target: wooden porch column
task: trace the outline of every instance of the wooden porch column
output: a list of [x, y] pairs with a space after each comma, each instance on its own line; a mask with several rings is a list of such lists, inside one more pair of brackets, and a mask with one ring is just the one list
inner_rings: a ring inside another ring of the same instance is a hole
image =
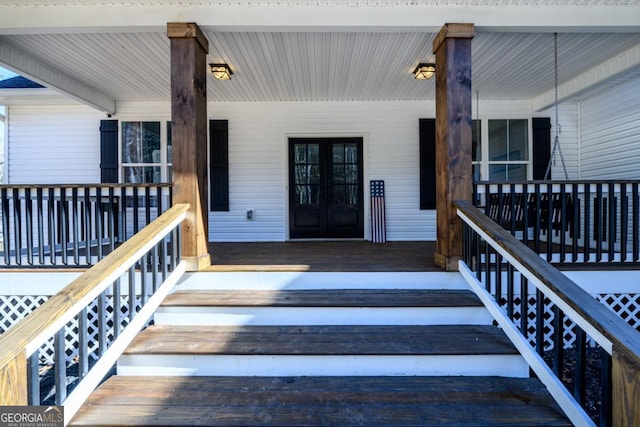
[[456, 213], [453, 200], [472, 200], [472, 116], [471, 69], [471, 40], [474, 34], [474, 24], [444, 24], [433, 43], [433, 51], [436, 56], [436, 186], [437, 240], [435, 256], [435, 264], [448, 271], [458, 271], [458, 261], [462, 255], [462, 224]]
[[206, 93], [206, 56], [208, 52], [208, 41], [196, 23], [167, 23], [167, 33], [171, 43], [171, 89], [173, 164], [173, 203], [190, 203], [190, 209], [182, 228], [182, 257], [187, 263], [187, 270], [196, 271], [210, 265], [210, 257], [208, 251], [208, 221], [207, 196], [208, 192], [207, 173], [207, 116]]

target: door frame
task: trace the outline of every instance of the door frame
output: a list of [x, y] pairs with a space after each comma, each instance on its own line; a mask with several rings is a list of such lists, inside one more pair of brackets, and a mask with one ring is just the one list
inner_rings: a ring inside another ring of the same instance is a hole
[[[282, 159], [285, 166], [284, 168], [283, 181], [285, 193], [284, 216], [285, 238], [286, 242], [292, 240], [290, 231], [290, 194], [289, 181], [290, 177], [289, 152], [289, 138], [316, 138], [320, 139], [329, 138], [362, 138], [362, 162], [363, 184], [363, 226], [364, 224], [363, 240], [371, 240], [370, 239], [370, 227], [368, 226], [370, 219], [370, 205], [368, 201], [370, 198], [370, 193], [368, 171], [368, 134], [365, 132], [331, 133], [284, 133]], [[323, 240], [362, 240], [358, 238], [345, 239], [330, 238]], [[324, 239], [312, 239], [296, 238], [297, 241], [312, 240], [322, 240]]]

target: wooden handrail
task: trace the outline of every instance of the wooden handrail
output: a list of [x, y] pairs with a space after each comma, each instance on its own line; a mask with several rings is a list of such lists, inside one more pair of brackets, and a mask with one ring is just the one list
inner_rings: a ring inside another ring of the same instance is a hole
[[625, 349], [629, 357], [640, 366], [640, 341], [638, 333], [617, 315], [608, 309], [561, 272], [547, 262], [503, 228], [487, 217], [477, 208], [467, 201], [456, 201], [458, 210], [495, 241], [499, 245], [543, 283], [562, 300], [588, 322], [600, 333], [620, 349]]
[[633, 328], [617, 315], [603, 305], [554, 267], [542, 259], [533, 251], [467, 201], [455, 201], [459, 216], [466, 222], [484, 235], [486, 240], [502, 255], [511, 259], [513, 263], [522, 267], [522, 274], [547, 288], [576, 318], [571, 318], [582, 328], [596, 333], [592, 336], [612, 357], [612, 400], [613, 406], [612, 417], [614, 426], [633, 425], [640, 425], [640, 409], [636, 406], [640, 398], [640, 335]]
[[189, 204], [180, 204], [174, 206], [108, 255], [101, 261], [68, 285], [20, 322], [5, 332], [0, 338], [0, 405], [26, 405], [26, 393], [15, 393], [15, 382], [26, 381], [19, 378], [25, 370], [26, 358], [40, 347], [45, 341], [66, 324], [83, 308], [130, 268], [143, 255], [164, 238], [167, 232], [175, 228], [186, 216]]

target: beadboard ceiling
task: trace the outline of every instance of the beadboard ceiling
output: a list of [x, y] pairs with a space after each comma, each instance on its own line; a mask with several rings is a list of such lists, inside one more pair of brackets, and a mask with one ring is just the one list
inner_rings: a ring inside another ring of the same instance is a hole
[[[423, 29], [408, 25], [398, 30], [384, 26], [358, 29], [304, 26], [291, 32], [287, 26], [271, 31], [259, 30], [246, 26], [221, 30], [208, 21], [202, 27], [209, 41], [209, 62], [229, 64], [234, 72], [232, 81], [216, 81], [210, 76], [208, 80], [208, 99], [224, 101], [352, 101], [431, 100], [435, 98], [435, 79], [417, 82], [410, 74], [418, 63], [433, 61], [432, 43], [437, 32], [428, 25]], [[454, 6], [483, 6], [517, 8], [523, 6], [565, 5], [582, 10], [594, 7], [617, 8], [640, 13], [637, 0], [405, 0], [219, 0], [215, 1], [197, 0], [0, 0], [0, 14], [11, 13], [21, 17], [34, 16], [22, 28], [0, 18], [0, 47], [32, 59], [38, 64], [118, 102], [131, 101], [168, 101], [170, 94], [170, 67], [169, 40], [162, 28], [167, 25], [164, 21], [132, 30], [130, 25], [89, 30], [78, 27], [31, 28], [42, 14], [59, 8], [80, 7], [85, 10], [94, 6], [173, 7], [178, 10], [194, 4], [199, 7], [257, 5], [348, 5], [350, 13], [359, 6], [402, 5], [425, 6], [414, 10], [426, 13], [433, 7]], [[554, 28], [526, 27], [497, 30], [479, 25], [472, 43], [473, 91], [483, 99], [538, 99], [543, 107], [554, 87]], [[576, 86], [575, 90], [568, 90], [566, 99], [580, 99], [612, 85], [640, 76], [640, 14], [637, 27], [600, 26], [593, 31], [558, 31], [558, 80], [560, 85]], [[117, 8], [125, 17], [127, 7]]]

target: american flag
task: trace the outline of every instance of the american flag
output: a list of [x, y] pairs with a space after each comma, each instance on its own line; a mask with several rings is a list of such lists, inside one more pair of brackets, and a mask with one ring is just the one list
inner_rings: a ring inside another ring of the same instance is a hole
[[385, 209], [384, 186], [384, 180], [370, 180], [371, 206], [371, 230], [372, 242], [377, 243], [382, 243], [386, 242], [386, 230]]

